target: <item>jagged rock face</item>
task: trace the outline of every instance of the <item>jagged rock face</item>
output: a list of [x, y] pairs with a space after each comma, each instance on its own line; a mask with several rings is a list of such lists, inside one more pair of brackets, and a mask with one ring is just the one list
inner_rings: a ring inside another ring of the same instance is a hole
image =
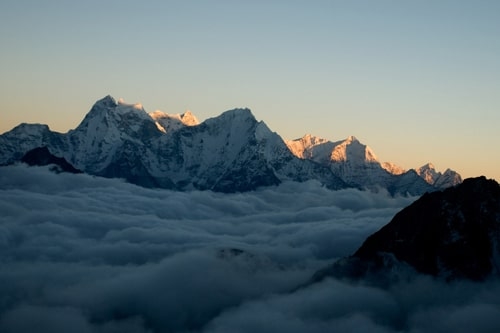
[[389, 274], [399, 262], [404, 265], [408, 265], [419, 272], [447, 279], [464, 279], [481, 280], [493, 274], [498, 275], [500, 271], [500, 187], [494, 180], [488, 180], [484, 177], [467, 179], [458, 186], [441, 191], [425, 194], [412, 204], [395, 215], [391, 222], [365, 240], [362, 246], [351, 257], [341, 260], [315, 277], [315, 279], [329, 275], [359, 278], [375, 270]]
[[47, 147], [39, 147], [29, 151], [21, 158], [21, 162], [25, 163], [31, 166], [45, 166], [50, 165], [54, 167], [51, 169], [57, 172], [82, 173], [83, 172], [75, 168], [63, 158], [55, 156], [51, 153]]
[[414, 170], [410, 170], [401, 174], [391, 177], [387, 185], [388, 192], [393, 194], [398, 193], [408, 193], [414, 196], [424, 194], [422, 193], [432, 192], [436, 190], [436, 188], [424, 181], [422, 178], [418, 176]]

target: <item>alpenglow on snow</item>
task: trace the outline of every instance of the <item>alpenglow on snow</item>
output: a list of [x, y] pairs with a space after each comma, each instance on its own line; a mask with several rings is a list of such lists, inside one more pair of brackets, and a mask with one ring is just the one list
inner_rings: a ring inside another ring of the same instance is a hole
[[45, 147], [56, 157], [63, 158], [77, 169], [92, 175], [124, 179], [132, 183], [147, 187], [157, 187], [178, 190], [189, 190], [193, 189], [232, 192], [253, 190], [259, 187], [276, 185], [284, 181], [299, 181], [317, 180], [332, 190], [350, 187], [373, 189], [383, 188], [394, 194], [398, 193], [416, 195], [461, 183], [460, 175], [449, 169], [442, 175], [430, 166], [405, 171], [391, 163], [380, 163], [371, 149], [353, 137], [334, 142], [308, 135], [294, 141], [285, 141], [262, 121], [257, 121], [249, 109], [234, 109], [201, 122], [190, 112], [172, 115], [159, 111], [147, 113], [141, 104], [127, 104], [110, 96], [106, 96], [95, 104], [76, 128], [63, 134], [51, 131], [47, 125], [33, 124], [21, 124], [0, 136], [0, 165], [18, 163], [26, 153], [36, 148]]

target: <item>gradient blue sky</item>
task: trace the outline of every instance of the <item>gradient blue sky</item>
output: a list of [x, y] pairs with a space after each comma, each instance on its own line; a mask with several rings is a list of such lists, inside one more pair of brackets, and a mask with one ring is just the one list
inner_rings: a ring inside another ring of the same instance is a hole
[[108, 94], [132, 103], [141, 102], [148, 111], [160, 110], [170, 113], [181, 113], [189, 108], [201, 121], [235, 107], [250, 107], [257, 118], [286, 139], [293, 139], [309, 133], [335, 141], [353, 135], [372, 148], [382, 161], [392, 161], [406, 168], [417, 167], [432, 161], [439, 170], [451, 167], [466, 177], [482, 175], [500, 180], [500, 1], [395, 1], [258, 1], [105, 1], [1, 0], [0, 5], [0, 93], [1, 101], [0, 132], [5, 132], [21, 122], [47, 123], [53, 130], [64, 132], [77, 126], [94, 102]]

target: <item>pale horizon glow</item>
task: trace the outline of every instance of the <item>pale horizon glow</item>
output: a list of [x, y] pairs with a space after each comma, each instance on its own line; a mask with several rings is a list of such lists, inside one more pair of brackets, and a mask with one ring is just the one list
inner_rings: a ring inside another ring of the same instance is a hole
[[297, 139], [308, 133], [333, 141], [342, 140], [352, 135], [371, 147], [381, 162], [392, 162], [406, 169], [417, 168], [431, 161], [440, 172], [450, 167], [465, 178], [483, 175], [500, 181], [500, 132], [497, 127], [500, 122], [500, 2], [491, 0], [402, 2], [389, 0], [373, 1], [261, 1], [245, 2], [224, 0], [188, 2], [184, 1], [97, 1], [73, 2], [21, 0], [0, 2], [0, 73], [0, 91], [2, 102], [0, 117], [0, 134], [23, 122], [47, 124], [54, 131], [65, 132], [76, 127], [95, 102], [108, 94], [132, 104], [140, 103], [148, 113], [158, 110], [171, 114], [180, 114], [189, 109], [201, 121], [233, 108], [248, 107], [256, 117], [285, 139]]

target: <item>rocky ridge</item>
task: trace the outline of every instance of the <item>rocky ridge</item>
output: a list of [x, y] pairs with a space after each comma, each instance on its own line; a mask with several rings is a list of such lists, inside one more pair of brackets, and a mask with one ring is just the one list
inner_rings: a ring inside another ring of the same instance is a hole
[[317, 281], [329, 276], [340, 278], [385, 280], [393, 278], [402, 272], [414, 271], [448, 280], [462, 279], [483, 280], [489, 277], [500, 276], [500, 186], [496, 181], [480, 177], [465, 179], [462, 184], [443, 190], [425, 194], [412, 204], [396, 214], [388, 224], [367, 238], [360, 248], [352, 256], [340, 260], [315, 274], [313, 280]]

